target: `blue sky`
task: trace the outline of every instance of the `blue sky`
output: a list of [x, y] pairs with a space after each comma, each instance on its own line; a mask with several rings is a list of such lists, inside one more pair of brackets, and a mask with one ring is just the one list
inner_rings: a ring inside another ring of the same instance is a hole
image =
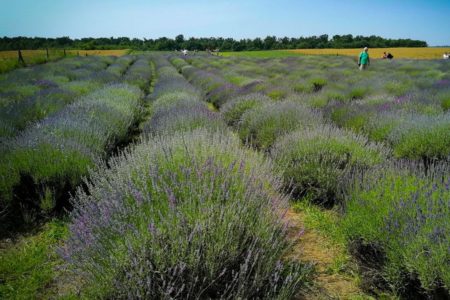
[[264, 37], [268, 35], [295, 37], [328, 34], [378, 35], [388, 38], [408, 38], [424, 40], [431, 45], [450, 45], [450, 0], [299, 0], [295, 1], [291, 0], [191, 0], [182, 1], [176, 0], [0, 0], [0, 36], [35, 36], [50, 37], [69, 36], [73, 38], [123, 36], [143, 38], [174, 37], [180, 33], [187, 37], [204, 37], [217, 36], [239, 38]]

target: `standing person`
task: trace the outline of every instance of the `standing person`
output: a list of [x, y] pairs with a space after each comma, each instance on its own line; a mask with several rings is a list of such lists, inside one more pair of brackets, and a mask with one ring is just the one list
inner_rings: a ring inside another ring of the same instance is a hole
[[363, 70], [367, 68], [370, 64], [370, 60], [368, 52], [368, 47], [365, 47], [363, 51], [360, 53], [358, 63], [360, 71], [361, 70]]

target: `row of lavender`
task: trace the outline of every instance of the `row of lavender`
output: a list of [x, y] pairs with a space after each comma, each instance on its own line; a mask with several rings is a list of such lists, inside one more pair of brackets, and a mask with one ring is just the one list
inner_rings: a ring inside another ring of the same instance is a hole
[[[136, 124], [142, 113], [142, 103], [143, 91], [139, 88], [148, 85], [151, 75], [151, 69], [148, 57], [138, 57], [136, 61], [124, 75], [124, 83], [110, 84], [91, 92], [32, 126], [28, 127], [17, 136], [9, 139], [1, 145], [0, 172], [0, 197], [3, 216], [14, 223], [33, 220], [36, 215], [46, 214], [67, 204], [69, 194], [77, 185], [81, 183], [82, 177], [88, 174], [88, 169], [100, 164], [102, 160], [107, 158], [116, 145], [129, 138], [129, 129]], [[110, 66], [112, 70], [108, 71], [119, 76], [133, 59], [126, 59], [124, 63]]]
[[[178, 58], [173, 57], [172, 61], [189, 80], [204, 91], [207, 96], [220, 96], [209, 100], [219, 107], [227, 123], [235, 128], [242, 140], [258, 149], [265, 151], [283, 170], [285, 186], [291, 188], [295, 197], [325, 204], [339, 203], [344, 211], [339, 225], [343, 235], [347, 237], [350, 246], [357, 246], [361, 251], [375, 246], [383, 258], [368, 257], [373, 261], [379, 259], [379, 282], [388, 283], [396, 292], [403, 293], [408, 282], [417, 279], [421, 282], [421, 292], [426, 293], [444, 287], [447, 294], [450, 287], [450, 268], [448, 264], [450, 257], [450, 168], [445, 161], [430, 166], [411, 161], [396, 161], [388, 147], [368, 141], [366, 137], [329, 124], [320, 111], [308, 107], [298, 101], [298, 97], [275, 102], [263, 94], [248, 93], [246, 86], [240, 87], [220, 77], [218, 72], [212, 73], [189, 65]], [[424, 139], [443, 139], [432, 134]], [[443, 146], [442, 152], [447, 154], [450, 148]], [[230, 95], [222, 91], [230, 89]], [[421, 130], [428, 129], [417, 126]]]
[[236, 84], [242, 88], [263, 92], [274, 99], [292, 98], [296, 101], [322, 110], [326, 118], [331, 120], [337, 125], [368, 136], [371, 140], [384, 143], [393, 149], [393, 154], [398, 158], [420, 159], [426, 163], [442, 160], [448, 160], [450, 155], [450, 63], [443, 61], [375, 61], [368, 72], [355, 72], [353, 60], [342, 57], [311, 57], [258, 60], [247, 58], [225, 58], [213, 59], [207, 57], [189, 59], [193, 64], [203, 69], [222, 74], [226, 81]]
[[156, 55], [153, 59], [156, 65], [157, 81], [152, 94], [151, 118], [145, 125], [141, 141], [110, 160], [109, 167], [91, 173], [87, 191], [80, 189], [75, 196], [69, 237], [62, 251], [69, 268], [84, 284], [79, 293], [87, 298], [167, 299], [208, 299], [212, 298], [235, 299], [259, 298], [290, 299], [304, 282], [311, 268], [302, 264], [282, 261], [289, 248], [286, 238], [286, 229], [281, 216], [287, 205], [287, 198], [279, 193], [281, 183], [270, 162], [258, 153], [241, 147], [239, 139], [228, 130], [220, 115], [210, 111], [201, 99], [200, 93], [177, 72], [163, 56]]
[[5, 75], [5, 79], [0, 82], [0, 142], [8, 137], [16, 136], [19, 132], [35, 122], [60, 110], [80, 97], [100, 88], [106, 83], [118, 82], [129, 66], [136, 59], [130, 55], [118, 58], [110, 57], [94, 57], [66, 59], [58, 62], [26, 69], [21, 69]]

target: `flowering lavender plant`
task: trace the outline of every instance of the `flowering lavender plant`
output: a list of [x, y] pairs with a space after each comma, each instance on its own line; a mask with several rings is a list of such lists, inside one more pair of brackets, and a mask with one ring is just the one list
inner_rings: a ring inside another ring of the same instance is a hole
[[140, 114], [140, 108], [141, 90], [125, 85], [111, 85], [90, 94], [79, 101], [67, 107], [51, 117], [43, 120], [8, 142], [9, 146], [0, 159], [0, 193], [3, 205], [11, 206], [17, 209], [50, 211], [57, 205], [56, 200], [67, 198], [68, 191], [81, 182], [81, 177], [87, 174], [87, 169], [100, 162], [112, 150], [113, 146], [126, 136], [129, 128]]
[[295, 196], [299, 198], [303, 197], [311, 201], [325, 205], [329, 205], [342, 200], [340, 189], [344, 186], [343, 182], [348, 179], [349, 175], [356, 170], [368, 169], [383, 162], [387, 155], [387, 151], [382, 146], [368, 142], [366, 138], [351, 132], [327, 125], [323, 125], [312, 128], [300, 129], [278, 139], [272, 149], [271, 154], [284, 172], [284, 178], [287, 186], [292, 185]]
[[268, 103], [262, 106], [256, 107], [247, 111], [243, 114], [238, 126], [239, 135], [243, 141], [247, 141], [256, 148], [266, 150], [272, 146], [276, 138], [299, 128], [308, 128], [320, 124], [322, 120], [321, 114], [313, 110], [294, 102], [286, 101], [277, 103]]
[[71, 269], [84, 283], [81, 293], [88, 297], [134, 298], [276, 298], [289, 299], [307, 278], [309, 267], [296, 263], [285, 263], [280, 260], [288, 249], [285, 227], [281, 215], [286, 208], [287, 199], [276, 191], [280, 188], [279, 179], [273, 175], [271, 164], [260, 155], [240, 147], [240, 141], [230, 135], [203, 129], [187, 133], [177, 133], [146, 140], [112, 160], [110, 169], [103, 169], [92, 174], [86, 191], [79, 189], [73, 201], [75, 207], [70, 228], [70, 235], [61, 252]]
[[450, 217], [450, 179], [448, 166], [437, 165], [430, 168], [416, 163], [408, 162], [399, 162], [384, 166], [377, 170], [359, 177], [349, 193], [346, 205], [346, 210], [342, 223], [342, 230], [350, 240], [361, 238], [367, 243], [380, 245], [388, 258], [385, 264], [380, 266], [383, 276], [397, 289], [401, 292], [408, 274], [416, 274], [424, 291], [429, 291], [444, 286], [448, 291], [450, 287], [450, 275], [448, 265], [450, 257], [450, 225], [448, 221]]

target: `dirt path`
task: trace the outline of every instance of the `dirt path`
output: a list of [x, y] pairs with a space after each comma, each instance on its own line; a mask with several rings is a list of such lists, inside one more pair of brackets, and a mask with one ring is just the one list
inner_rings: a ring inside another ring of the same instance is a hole
[[[355, 279], [351, 275], [340, 272], [333, 271], [333, 265], [341, 250], [334, 248], [324, 235], [312, 229], [305, 228], [303, 222], [304, 216], [304, 212], [295, 212], [291, 207], [285, 216], [289, 223], [289, 238], [295, 240], [293, 250], [289, 257], [296, 258], [314, 263], [316, 267], [315, 287], [311, 290], [297, 297], [297, 299], [310, 299], [314, 300], [323, 299], [374, 299], [367, 295], [358, 287]], [[299, 232], [304, 232], [300, 235], [299, 236]]]

